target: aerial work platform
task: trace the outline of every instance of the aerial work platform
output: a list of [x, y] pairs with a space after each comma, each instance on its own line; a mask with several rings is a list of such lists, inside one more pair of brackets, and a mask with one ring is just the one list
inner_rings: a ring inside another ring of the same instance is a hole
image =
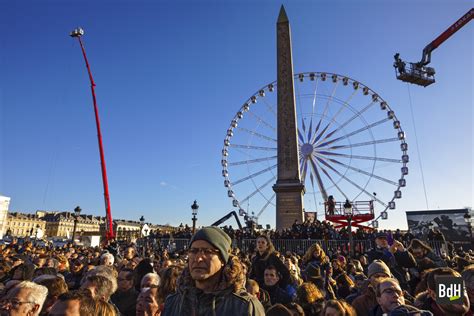
[[336, 228], [342, 228], [348, 226], [350, 221], [352, 226], [372, 230], [373, 228], [366, 225], [361, 224], [367, 222], [374, 220], [374, 212], [373, 201], [355, 201], [350, 203], [352, 207], [350, 211], [345, 207], [345, 203], [341, 202], [337, 202], [331, 203], [329, 202], [325, 202], [325, 216], [326, 220], [333, 222]]

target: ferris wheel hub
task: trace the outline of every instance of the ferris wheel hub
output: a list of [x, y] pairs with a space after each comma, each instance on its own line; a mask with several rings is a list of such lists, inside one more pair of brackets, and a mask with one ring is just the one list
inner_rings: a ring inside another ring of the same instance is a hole
[[304, 143], [301, 147], [301, 153], [302, 153], [304, 157], [310, 157], [313, 152], [314, 148], [312, 144], [308, 143]]

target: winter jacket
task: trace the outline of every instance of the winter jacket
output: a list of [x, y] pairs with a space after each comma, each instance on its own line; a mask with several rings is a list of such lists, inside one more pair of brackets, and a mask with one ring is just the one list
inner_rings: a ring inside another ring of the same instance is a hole
[[238, 316], [264, 316], [265, 312], [261, 303], [254, 297], [243, 290], [236, 292], [233, 291], [233, 286], [228, 287], [230, 288], [210, 293], [206, 293], [201, 290], [194, 287], [190, 287], [185, 289], [181, 289], [176, 293], [171, 295], [166, 299], [163, 316], [229, 316], [233, 315]]
[[136, 316], [136, 308], [138, 293], [133, 287], [128, 291], [124, 292], [117, 291], [111, 296], [111, 300], [116, 306], [120, 312], [122, 316]]

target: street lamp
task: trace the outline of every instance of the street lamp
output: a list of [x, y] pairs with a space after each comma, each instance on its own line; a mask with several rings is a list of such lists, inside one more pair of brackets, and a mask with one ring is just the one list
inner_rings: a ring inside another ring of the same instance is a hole
[[192, 211], [193, 218], [192, 216], [193, 225], [192, 232], [194, 236], [195, 232], [197, 218], [197, 214], [199, 206], [196, 200], [194, 200], [194, 202], [192, 206], [191, 205]]
[[352, 205], [348, 199], [347, 198], [343, 206], [344, 208], [344, 213], [348, 222], [349, 237], [349, 241], [350, 253], [351, 258], [353, 258], [354, 254], [353, 245], [352, 226], [352, 222], [353, 212]]
[[82, 210], [81, 209], [78, 205], [74, 210], [74, 224], [72, 238], [72, 242], [74, 246], [75, 240], [75, 235], [77, 226], [78, 218], [79, 217]]
[[145, 219], [143, 215], [142, 215], [139, 220], [140, 222], [140, 237], [144, 237], [141, 239], [142, 247], [142, 255], [145, 256], [145, 243], [146, 231], [145, 233], [142, 231], [144, 227], [145, 223]]
[[143, 215], [142, 215], [139, 220], [140, 222], [140, 232], [139, 234], [141, 238], [142, 233], [141, 231], [145, 223], [145, 219]]

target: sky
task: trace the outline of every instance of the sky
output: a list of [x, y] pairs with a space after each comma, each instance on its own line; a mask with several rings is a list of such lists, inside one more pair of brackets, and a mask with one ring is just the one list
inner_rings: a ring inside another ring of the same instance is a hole
[[[409, 146], [409, 175], [396, 209], [389, 212], [389, 220], [379, 222], [382, 228], [407, 228], [405, 210], [464, 208], [473, 206], [473, 24], [467, 25], [432, 53], [431, 66], [436, 69], [436, 83], [426, 88], [407, 84], [395, 79], [392, 56], [398, 51], [405, 61], [419, 62], [423, 48], [472, 7], [470, 1], [277, 1], [12, 1], [0, 0], [0, 67], [0, 194], [11, 198], [10, 210], [24, 212], [40, 210], [72, 211], [78, 204], [86, 214], [104, 215], [103, 190], [94, 116], [88, 76], [78, 42], [67, 34], [79, 25], [86, 31], [83, 39], [96, 84], [113, 217], [137, 220], [142, 214], [149, 223], [191, 224], [191, 205], [195, 199], [199, 203], [198, 225], [208, 225], [234, 209], [223, 184], [221, 155], [227, 130], [235, 114], [246, 100], [263, 86], [276, 80], [276, 22], [281, 4], [285, 6], [292, 32], [294, 72], [324, 72], [342, 74], [365, 84], [387, 101], [401, 123]], [[260, 218], [259, 223], [275, 225], [275, 208], [269, 207]], [[258, 213], [259, 207], [250, 199], [245, 208]], [[380, 189], [377, 196], [394, 195], [390, 189]], [[243, 197], [244, 185], [233, 189]], [[426, 189], [426, 202], [421, 169]]]

